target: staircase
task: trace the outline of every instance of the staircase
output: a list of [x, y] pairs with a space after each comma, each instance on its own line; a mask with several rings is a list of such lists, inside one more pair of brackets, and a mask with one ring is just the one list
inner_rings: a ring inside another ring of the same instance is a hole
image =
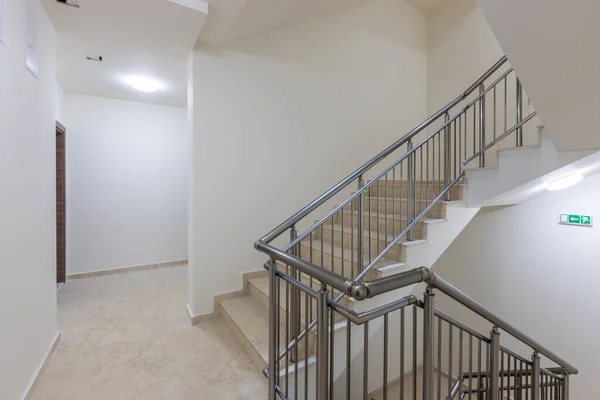
[[[489, 174], [495, 152], [502, 150], [523, 154], [531, 149], [522, 144], [541, 139], [528, 137], [527, 123], [535, 120], [536, 112], [523, 113], [525, 93], [505, 57], [489, 69], [464, 93], [258, 241], [254, 247], [270, 257], [263, 273], [246, 277], [242, 295], [221, 297], [217, 308], [256, 365], [268, 379], [268, 399], [385, 399], [389, 398], [434, 399], [568, 399], [569, 376], [578, 372], [576, 368], [435, 274], [432, 268], [437, 259], [478, 211], [476, 205], [500, 194], [479, 189], [491, 178], [477, 179], [476, 174]], [[437, 291], [444, 294], [489, 322], [489, 333], [483, 333], [434, 308]], [[503, 335], [510, 335], [530, 350], [525, 356], [500, 344]], [[343, 191], [350, 195], [332, 210], [325, 209], [324, 204]], [[272, 244], [285, 234], [290, 244], [280, 247]], [[309, 228], [298, 231], [311, 218], [318, 218]], [[505, 167], [501, 151], [497, 171]], [[506, 88], [515, 87], [514, 97]]]

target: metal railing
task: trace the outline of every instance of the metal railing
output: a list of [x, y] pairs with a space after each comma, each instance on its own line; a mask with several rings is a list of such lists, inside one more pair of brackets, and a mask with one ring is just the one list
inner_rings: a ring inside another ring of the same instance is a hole
[[[368, 311], [358, 313], [330, 298], [326, 277], [319, 289], [313, 289], [278, 269], [275, 262], [271, 261], [266, 264], [270, 272], [270, 313], [269, 380], [270, 398], [293, 399], [386, 399], [390, 398], [435, 400], [463, 398], [499, 400], [503, 398], [541, 400], [569, 400], [569, 375], [579, 373], [576, 368], [424, 267], [397, 275], [356, 285], [347, 291], [378, 295], [420, 282], [428, 284], [422, 300], [410, 295]], [[278, 348], [289, 339], [291, 313], [282, 306], [282, 295], [286, 298], [285, 304], [289, 304], [292, 287], [301, 291], [300, 311], [302, 324], [307, 327], [312, 316], [316, 316], [315, 329], [292, 339], [297, 350], [294, 361], [289, 351], [280, 360]], [[435, 308], [435, 291], [441, 292], [489, 322], [491, 326], [490, 334], [486, 335]], [[501, 345], [501, 330], [531, 349], [530, 360]], [[558, 365], [551, 368], [541, 368], [540, 355]], [[309, 265], [303, 272], [307, 273], [320, 267]]]
[[[376, 268], [403, 261], [403, 242], [421, 239], [426, 235], [427, 218], [444, 218], [443, 202], [460, 198], [465, 165], [478, 159], [478, 167], [486, 167], [486, 155], [509, 136], [514, 136], [517, 147], [523, 145], [524, 128], [537, 114], [533, 111], [523, 118], [524, 92], [518, 79], [503, 57], [464, 92], [425, 121], [255, 243], [255, 248], [271, 256], [269, 267], [279, 261], [282, 271], [272, 271], [272, 282], [280, 275], [286, 283], [286, 330], [272, 334], [271, 344], [279, 350], [263, 372], [272, 380], [279, 380], [279, 374], [271, 373], [273, 365], [279, 367], [283, 360], [297, 370], [302, 358], [302, 350], [310, 349], [311, 337], [316, 336], [317, 353], [326, 331], [320, 332], [318, 314], [326, 312], [317, 300], [324, 295], [319, 289], [324, 285], [328, 307], [333, 307], [338, 314], [344, 315], [341, 302], [345, 296], [360, 300], [388, 292], [392, 289], [420, 282], [434, 283], [425, 279], [423, 269], [377, 280]], [[355, 186], [355, 191], [301, 234], [297, 229], [305, 220], [337, 195]], [[565, 361], [548, 356], [550, 352], [500, 319], [496, 325], [562, 366]], [[280, 249], [271, 243], [288, 230], [290, 243]], [[288, 382], [282, 387], [274, 381], [269, 384], [278, 393], [289, 397]], [[279, 320], [279, 308], [272, 308], [272, 322]], [[387, 159], [390, 163], [379, 171], [376, 166]], [[285, 365], [285, 379], [288, 379], [289, 365]], [[514, 119], [515, 123], [511, 127], [507, 122]], [[329, 329], [333, 340], [333, 324]], [[484, 315], [490, 311], [480, 310]], [[427, 274], [430, 280], [435, 275]], [[299, 346], [305, 340], [306, 346]]]

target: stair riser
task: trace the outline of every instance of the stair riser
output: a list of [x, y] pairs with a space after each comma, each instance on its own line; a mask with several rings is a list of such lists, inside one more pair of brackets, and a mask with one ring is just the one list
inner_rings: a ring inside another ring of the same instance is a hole
[[[394, 186], [388, 183], [388, 185], [383, 184], [379, 185], [375, 185], [366, 190], [365, 196], [369, 197], [387, 197], [391, 198], [394, 196], [397, 198], [408, 198], [408, 185], [402, 185], [398, 184]], [[413, 186], [413, 195], [420, 199], [431, 201], [444, 190], [444, 185], [436, 185], [431, 182], [428, 186], [427, 184]], [[450, 196], [451, 200], [458, 200], [462, 199], [462, 186], [455, 186], [450, 189]]]
[[[404, 216], [408, 215], [408, 199], [397, 199], [382, 197], [379, 200], [375, 197], [370, 198], [364, 197], [364, 208], [367, 213], [369, 209], [373, 212], [377, 212], [399, 216]], [[445, 204], [438, 201], [426, 215], [428, 218], [443, 219], [445, 218]], [[419, 198], [413, 205], [415, 211], [424, 209], [431, 203], [431, 197], [428, 201], [421, 202]], [[360, 199], [354, 199], [354, 210], [357, 211], [360, 203]]]
[[[345, 226], [343, 236], [341, 231], [337, 230], [333, 230], [333, 241], [335, 245], [341, 247], [343, 241], [344, 252], [348, 251], [348, 255], [353, 253], [349, 252], [354, 245], [355, 258], [357, 258], [357, 248], [359, 239], [358, 237], [358, 232], [354, 232], [354, 235], [351, 230]], [[383, 251], [388, 243], [385, 242], [384, 236], [388, 236], [380, 233], [380, 238], [378, 241], [375, 233], [371, 231], [371, 239], [369, 240], [369, 232], [365, 230], [363, 239], [364, 247], [368, 251], [370, 241], [371, 251], [376, 251], [379, 247], [379, 252]], [[387, 254], [385, 258], [387, 259], [401, 261], [402, 259], [402, 246], [398, 245], [391, 250]], [[324, 238], [331, 244], [332, 230], [329, 226], [323, 229]], [[320, 230], [318, 230], [313, 241], [320, 240]]]
[[[379, 231], [381, 235], [385, 234], [397, 236], [400, 233], [402, 229], [406, 228], [406, 220], [395, 219], [393, 223], [391, 218], [387, 218], [382, 214], [380, 214], [378, 218], [377, 213], [372, 212], [370, 217], [368, 212], [365, 212], [363, 219], [363, 228], [368, 231], [375, 232]], [[426, 239], [426, 226], [423, 222], [419, 222], [412, 228], [413, 239]], [[356, 229], [358, 226], [358, 214], [343, 213], [344, 225], [350, 227], [353, 221]], [[342, 213], [337, 213], [334, 218], [335, 223], [341, 225], [342, 221]]]
[[[348, 251], [347, 255], [348, 259], [344, 259], [342, 270], [342, 258], [337, 256], [333, 256], [333, 272], [346, 277], [351, 278], [351, 271], [354, 271], [354, 275], [356, 275], [359, 267], [358, 263], [351, 264], [350, 255]], [[331, 254], [323, 253], [323, 262], [321, 262], [321, 250], [313, 249], [312, 253], [313, 259], [313, 263], [330, 271], [332, 270], [332, 258]], [[310, 251], [309, 247], [302, 246], [302, 259], [309, 261], [310, 255]], [[366, 280], [377, 278], [377, 274], [374, 271], [371, 273], [367, 274]], [[375, 257], [374, 251], [372, 248], [372, 256]], [[366, 250], [365, 257], [368, 255], [368, 250]]]

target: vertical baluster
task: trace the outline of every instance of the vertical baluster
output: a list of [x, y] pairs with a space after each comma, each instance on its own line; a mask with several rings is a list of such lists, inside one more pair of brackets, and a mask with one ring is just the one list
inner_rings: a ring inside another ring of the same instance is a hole
[[[387, 201], [389, 193], [388, 180], [388, 175], [386, 172], [385, 177], [385, 188], [383, 200], [384, 202], [384, 225], [385, 223], [384, 230], [384, 241], [385, 245], [384, 248], [387, 247], [388, 242], [387, 239], [387, 231], [388, 233], [387, 226], [388, 222], [387, 207]], [[378, 242], [378, 246], [379, 248], [379, 244]]]
[[461, 122], [464, 116], [464, 137], [463, 141], [464, 153], [464, 159], [466, 159], [468, 158], [467, 151], [467, 124], [468, 120], [467, 115], [467, 110], [465, 110], [461, 115]]
[[364, 333], [363, 356], [363, 400], [368, 400], [368, 383], [369, 351], [368, 353], [369, 345], [369, 322], [367, 321], [364, 325]]
[[328, 392], [328, 325], [328, 311], [327, 300], [328, 294], [326, 285], [322, 285], [317, 300], [317, 400], [327, 400]]
[[485, 88], [482, 83], [479, 87], [479, 92], [482, 96], [479, 101], [479, 120], [480, 124], [479, 131], [479, 143], [480, 147], [479, 166], [481, 168], [485, 166], [485, 96], [484, 92]]
[[[341, 221], [341, 232], [340, 237], [341, 237], [340, 241], [341, 251], [341, 275], [346, 278], [345, 269], [345, 244], [344, 246], [345, 241], [344, 230], [344, 218], [342, 218]], [[344, 207], [339, 211], [341, 211], [343, 216], [345, 207]], [[353, 219], [353, 214], [350, 215], [352, 215], [351, 220]], [[332, 220], [333, 222], [333, 218], [332, 216]], [[332, 226], [332, 230], [333, 232], [333, 228]]]
[[478, 341], [478, 380], [477, 378], [478, 384], [478, 394], [477, 398], [479, 399], [483, 399], [482, 370], [482, 342], [479, 338]]
[[277, 295], [279, 286], [278, 277], [276, 270], [276, 264], [273, 259], [268, 262], [270, 276], [269, 283], [269, 366], [269, 377], [268, 400], [275, 400], [275, 388], [277, 384], [278, 370], [278, 352], [277, 327], [279, 326], [278, 313], [279, 304], [277, 302]]
[[431, 287], [428, 287], [424, 295], [423, 328], [423, 400], [433, 400], [434, 386], [434, 324], [435, 302], [435, 295], [434, 295]]
[[345, 370], [346, 378], [346, 398], [350, 400], [351, 386], [351, 332], [352, 328], [350, 320], [346, 320], [346, 366]]
[[329, 395], [329, 399], [335, 399], [334, 392], [334, 374], [335, 354], [334, 350], [335, 346], [334, 339], [334, 311], [332, 308], [330, 311], [330, 316], [329, 320], [330, 324], [329, 331], [330, 336], [329, 341], [329, 391], [330, 389]]
[[438, 328], [437, 353], [437, 374], [438, 400], [441, 400], [441, 377], [442, 373], [441, 362], [442, 334], [442, 320], [436, 317]]
[[500, 334], [498, 328], [494, 327], [491, 332], [490, 355], [490, 366], [489, 370], [490, 372], [489, 377], [488, 392], [489, 400], [498, 400], [499, 398], [500, 359], [501, 355], [500, 350]]
[[472, 392], [473, 386], [472, 382], [473, 374], [473, 337], [470, 333], [468, 337], [469, 338], [468, 343], [469, 341], [469, 385], [468, 383], [469, 392]]
[[372, 193], [373, 185], [377, 184], [377, 190], [379, 190], [379, 182], [375, 182], [369, 189], [369, 194], [368, 198], [369, 202], [368, 207], [368, 263], [369, 265], [372, 259], [371, 246], [372, 248], [371, 239], [371, 235], [372, 229], [371, 225], [372, 215], [372, 203], [371, 205], [373, 195]]
[[354, 279], [355, 275], [354, 274], [355, 254], [354, 249], [355, 249], [354, 244], [354, 200], [350, 203], [351, 209], [351, 214], [352, 216], [350, 220], [351, 239], [350, 258], [351, 256], [350, 271], [350, 279]]
[[425, 160], [426, 166], [426, 178], [425, 197], [425, 204], [423, 205], [426, 209], [429, 203], [429, 142], [428, 140], [425, 144], [426, 148], [426, 162]]
[[462, 149], [462, 113], [461, 113], [458, 118], [458, 158], [457, 162], [459, 167], [459, 173], [462, 168], [462, 162], [465, 158], [466, 160], [466, 154], [463, 158]]
[[399, 199], [399, 233], [403, 231], [402, 227], [403, 205], [403, 194], [404, 192], [403, 187], [404, 183], [403, 174], [403, 169], [402, 162], [400, 162], [399, 167], [400, 184]]
[[457, 176], [457, 163], [459, 162], [459, 158], [457, 152], [457, 143], [456, 124], [456, 120], [452, 122], [453, 130], [453, 153], [454, 157], [453, 164], [454, 172], [453, 170], [452, 180], [456, 178]]
[[503, 133], [505, 133], [507, 130], [507, 97], [508, 99], [507, 92], [507, 77], [505, 77], [504, 80], [504, 128], [502, 132]]
[[405, 372], [405, 359], [404, 355], [405, 349], [405, 309], [401, 307], [400, 312], [400, 378], [399, 382], [400, 388], [399, 393], [400, 391], [400, 400], [404, 400], [404, 386], [405, 376], [404, 378]]
[[438, 132], [435, 136], [436, 138], [437, 136], [438, 148], [438, 164], [437, 185], [437, 192], [441, 194], [442, 176], [442, 164], [441, 159], [442, 161], [441, 154], [442, 154], [441, 139], [442, 134]]
[[[407, 224], [411, 224], [413, 217], [413, 186], [413, 163], [414, 155], [412, 151], [412, 142], [409, 138], [407, 145], [408, 153], [409, 153], [408, 160], [407, 195]], [[412, 240], [412, 230], [407, 231], [407, 240]]]
[[501, 381], [500, 388], [502, 395], [504, 392], [504, 379], [505, 373], [504, 375], [505, 369], [504, 367], [505, 363], [505, 353], [503, 352], [501, 352], [501, 368], [500, 366], [501, 374]]
[[511, 384], [511, 356], [507, 354], [507, 391], [506, 396], [510, 398]]
[[496, 85], [494, 85], [493, 90], [493, 139], [495, 140], [497, 136], [497, 131], [496, 127], [497, 121], [496, 104], [497, 102], [496, 89]]
[[[517, 124], [521, 123], [522, 119], [523, 103], [523, 96], [522, 86], [520, 81], [517, 76], [516, 81], [516, 122]], [[522, 133], [523, 133], [522, 127], [518, 127], [516, 131], [516, 146], [519, 147], [523, 146], [523, 137]]]
[[325, 268], [324, 259], [324, 222], [320, 227], [320, 256], [321, 262], [320, 266], [323, 268]]
[[569, 393], [570, 377], [567, 373], [563, 375], [563, 380], [561, 389], [561, 400], [569, 400]]
[[[334, 245], [335, 247], [334, 234], [335, 230], [334, 229], [334, 217], [332, 216], [330, 221], [331, 235], [330, 240], [331, 238], [331, 271], [336, 273], [335, 268], [335, 250]], [[335, 290], [332, 286], [331, 289], [331, 298], [335, 297], [334, 290]]]
[[473, 131], [473, 154], [474, 156], [477, 152], [476, 147], [477, 136], [476, 128], [476, 111], [474, 106], [472, 107], [473, 111], [473, 127], [472, 125]]
[[[380, 191], [381, 185], [382, 183], [380, 178], [377, 183], [377, 194], [376, 205], [377, 221], [376, 225], [377, 229], [376, 233], [377, 247], [377, 256], [380, 252]], [[371, 262], [372, 258], [368, 261]], [[386, 190], [387, 188], [383, 189]]]
[[420, 194], [419, 209], [419, 215], [422, 213], [423, 209], [423, 170], [424, 172], [423, 163], [423, 145], [418, 148], [419, 153], [420, 173], [420, 185], [419, 190]]
[[[364, 246], [364, 190], [363, 192], [364, 182], [362, 174], [358, 180], [358, 189], [360, 193], [358, 197], [359, 201], [358, 212], [357, 226], [358, 232], [357, 260], [358, 266], [357, 275], [362, 272], [362, 268], [364, 260], [364, 252], [363, 254]], [[355, 217], [352, 215], [352, 219]]]
[[[291, 288], [290, 298], [291, 297], [289, 305], [291, 322], [291, 330], [290, 335], [295, 341], [300, 331], [299, 328], [300, 314], [299, 316], [300, 298], [300, 291], [294, 284]], [[290, 362], [295, 363], [298, 357], [298, 351], [297, 346], [294, 346], [290, 355]], [[290, 243], [293, 243], [297, 238], [297, 231], [295, 225], [293, 225], [290, 230]], [[291, 276], [298, 281], [298, 272], [295, 268], [291, 268]], [[291, 255], [296, 256], [298, 255], [298, 246], [293, 246], [290, 250]]]
[[[450, 183], [450, 165], [451, 167], [450, 160], [450, 130], [447, 124], [450, 119], [450, 115], [446, 111], [444, 122], [446, 126], [443, 131], [444, 133], [444, 189], [446, 189]], [[448, 201], [450, 200], [450, 192], [448, 191], [445, 195], [445, 200]]]
[[[285, 353], [285, 376], [284, 380], [285, 392], [286, 396], [289, 396], [289, 368], [290, 358], [291, 352], [287, 351]], [[286, 307], [285, 316], [285, 343], [286, 349], [290, 341], [290, 312], [289, 307]], [[286, 281], [285, 285], [286, 289], [285, 291], [286, 301], [286, 306], [290, 304], [290, 284]]]
[[413, 341], [413, 349], [412, 353], [413, 357], [412, 374], [412, 381], [413, 391], [412, 389], [413, 396], [413, 400], [417, 400], [417, 307], [413, 305], [413, 333], [412, 337]]
[[[392, 239], [396, 238], [395, 232], [396, 234], [395, 225], [395, 219], [396, 213], [395, 215], [396, 193], [396, 167], [393, 167], [392, 170]], [[389, 196], [386, 192], [386, 205], [389, 198]], [[402, 205], [402, 201], [400, 199], [400, 213], [401, 211]], [[387, 240], [386, 243], [387, 245]]]
[[448, 377], [447, 394], [450, 395], [452, 388], [452, 380], [453, 374], [452, 376], [453, 364], [452, 366], [453, 358], [453, 326], [452, 324], [448, 324], [449, 331], [448, 352], [448, 372], [447, 370]]
[[[309, 356], [308, 351], [310, 343], [309, 344], [310, 336], [310, 332], [307, 332], [304, 338], [305, 342], [304, 351], [304, 359], [305, 363], [304, 370], [304, 399], [308, 400], [308, 379], [309, 381], [308, 372], [309, 368], [308, 367], [308, 358]], [[310, 303], [312, 298], [306, 293], [304, 297], [305, 299], [304, 328], [308, 329], [309, 324], [312, 319], [309, 320], [309, 307], [312, 308]]]
[[532, 400], [541, 400], [540, 385], [540, 360], [539, 356], [537, 352], [534, 352], [532, 360], [533, 364], [532, 369]]
[[385, 314], [384, 317], [383, 336], [384, 334], [383, 343], [383, 400], [387, 400], [388, 388], [388, 322], [389, 324], [388, 318], [388, 314]]
[[519, 399], [518, 390], [518, 376], [517, 361], [516, 357], [513, 357], [514, 363], [513, 362], [514, 372], [514, 379], [513, 377], [514, 383], [514, 397], [517, 399]]
[[463, 344], [464, 340], [463, 335], [463, 330], [459, 328], [459, 349], [458, 353], [459, 357], [458, 367], [458, 375], [459, 379], [462, 379], [463, 373]]

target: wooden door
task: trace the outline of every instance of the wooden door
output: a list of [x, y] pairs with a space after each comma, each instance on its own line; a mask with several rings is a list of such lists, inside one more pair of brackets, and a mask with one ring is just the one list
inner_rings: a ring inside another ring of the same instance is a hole
[[65, 136], [66, 130], [61, 124], [57, 122], [56, 129], [56, 247], [57, 283], [64, 283], [66, 280], [66, 189], [65, 158]]

